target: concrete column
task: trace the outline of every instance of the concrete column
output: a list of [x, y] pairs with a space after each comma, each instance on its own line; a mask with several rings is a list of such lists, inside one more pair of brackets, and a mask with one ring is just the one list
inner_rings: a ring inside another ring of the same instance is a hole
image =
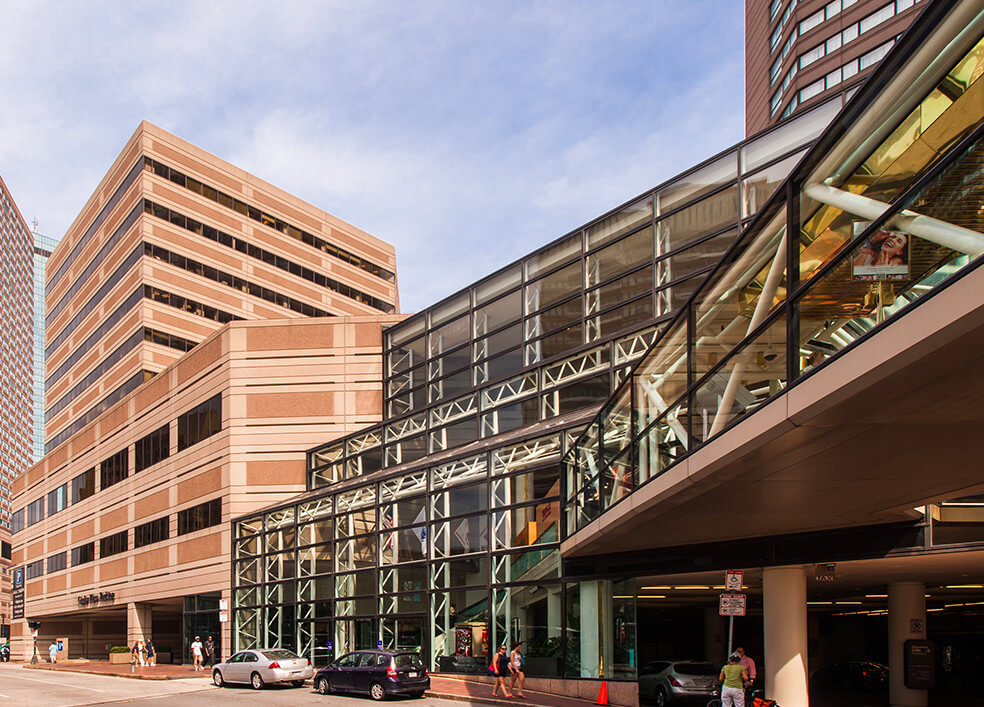
[[926, 619], [925, 586], [919, 582], [899, 582], [888, 586], [889, 697], [891, 707], [925, 707], [928, 703], [928, 694], [926, 690], [916, 690], [905, 687], [904, 680], [904, 642], [909, 639], [926, 639]]
[[704, 659], [716, 664], [723, 664], [726, 660], [727, 620], [719, 614], [719, 608], [716, 606], [704, 608]]
[[152, 609], [149, 605], [137, 603], [127, 603], [127, 646], [131, 647], [140, 640], [146, 642], [147, 638], [152, 638]]
[[807, 653], [808, 649], [806, 576], [803, 566], [764, 569], [763, 575], [765, 692], [768, 697], [775, 700], [784, 707], [809, 707]]
[[579, 645], [580, 649], [580, 677], [599, 677], [599, 654], [601, 646], [599, 627], [601, 620], [599, 613], [599, 581], [586, 581], [579, 584], [580, 593], [579, 597], [580, 625]]

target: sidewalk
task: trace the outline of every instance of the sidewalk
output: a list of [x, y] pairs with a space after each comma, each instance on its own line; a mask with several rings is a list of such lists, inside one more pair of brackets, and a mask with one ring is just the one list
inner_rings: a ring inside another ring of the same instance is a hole
[[493, 698], [491, 694], [492, 685], [482, 682], [472, 681], [462, 678], [437, 676], [431, 673], [431, 688], [427, 694], [435, 697], [462, 701], [474, 704], [479, 703], [497, 705], [521, 705], [533, 707], [584, 707], [595, 704], [593, 702], [528, 690], [524, 690], [525, 698], [515, 697], [511, 699]]
[[76, 659], [72, 659], [54, 664], [42, 663], [35, 665], [23, 663], [23, 667], [35, 670], [45, 670], [115, 676], [135, 679], [152, 680], [165, 680], [189, 678], [197, 678], [210, 679], [211, 674], [210, 670], [195, 672], [192, 665], [160, 665], [152, 667], [148, 666], [144, 667], [136, 666], [132, 674], [130, 664], [111, 664], [107, 661]]

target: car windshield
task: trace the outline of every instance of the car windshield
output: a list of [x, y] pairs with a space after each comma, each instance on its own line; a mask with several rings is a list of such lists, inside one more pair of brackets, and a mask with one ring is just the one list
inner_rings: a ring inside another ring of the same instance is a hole
[[296, 654], [286, 649], [276, 649], [272, 650], [261, 651], [265, 657], [271, 660], [275, 660], [296, 659], [300, 657]]
[[402, 654], [398, 654], [394, 656], [395, 668], [401, 668], [417, 666], [421, 664], [421, 662], [418, 654], [412, 653], [406, 653]]
[[711, 663], [697, 662], [690, 662], [688, 663], [676, 663], [674, 666], [674, 672], [683, 675], [701, 676], [716, 675], [718, 672], [717, 668]]

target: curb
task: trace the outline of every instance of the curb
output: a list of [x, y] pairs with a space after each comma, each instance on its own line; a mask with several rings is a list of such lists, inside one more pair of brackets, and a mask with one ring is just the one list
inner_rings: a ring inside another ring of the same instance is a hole
[[473, 704], [479, 704], [503, 706], [506, 705], [522, 705], [522, 707], [548, 707], [535, 702], [523, 701], [516, 699], [499, 699], [491, 697], [485, 698], [432, 691], [428, 690], [424, 694], [429, 697]]
[[162, 681], [181, 679], [188, 679], [184, 676], [163, 676], [153, 675], [127, 674], [109, 673], [92, 670], [87, 670], [80, 668], [53, 668], [41, 665], [33, 666], [25, 663], [22, 668], [33, 670], [40, 670], [57, 673], [71, 673], [92, 675], [130, 679]]

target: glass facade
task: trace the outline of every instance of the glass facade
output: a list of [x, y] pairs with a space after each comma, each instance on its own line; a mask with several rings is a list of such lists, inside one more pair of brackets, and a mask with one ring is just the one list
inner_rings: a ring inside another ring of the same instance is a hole
[[44, 454], [45, 384], [45, 277], [47, 261], [58, 241], [35, 232], [32, 234], [34, 243], [33, 248], [34, 273], [33, 284], [33, 333], [34, 339], [33, 360], [34, 404], [33, 459], [38, 462]]
[[882, 112], [887, 117], [861, 130], [848, 128], [824, 154], [811, 155], [776, 194], [607, 403], [564, 459], [566, 535], [575, 533], [708, 440], [779, 395], [817, 367], [906, 312], [919, 301], [979, 264], [984, 248], [984, 110], [984, 38], [951, 60], [942, 78], [930, 66], [895, 103]]
[[294, 502], [236, 520], [233, 525], [233, 650], [276, 644], [292, 648], [320, 665], [349, 650], [382, 647], [420, 650], [432, 671], [485, 673], [490, 650], [517, 640], [525, 641], [529, 675], [635, 679], [635, 590], [610, 578], [566, 577], [560, 557], [563, 487], [560, 460], [590, 419], [755, 215], [833, 113], [805, 113], [779, 144], [768, 133], [718, 156], [393, 327], [384, 333], [384, 422], [308, 452], [308, 492]]

